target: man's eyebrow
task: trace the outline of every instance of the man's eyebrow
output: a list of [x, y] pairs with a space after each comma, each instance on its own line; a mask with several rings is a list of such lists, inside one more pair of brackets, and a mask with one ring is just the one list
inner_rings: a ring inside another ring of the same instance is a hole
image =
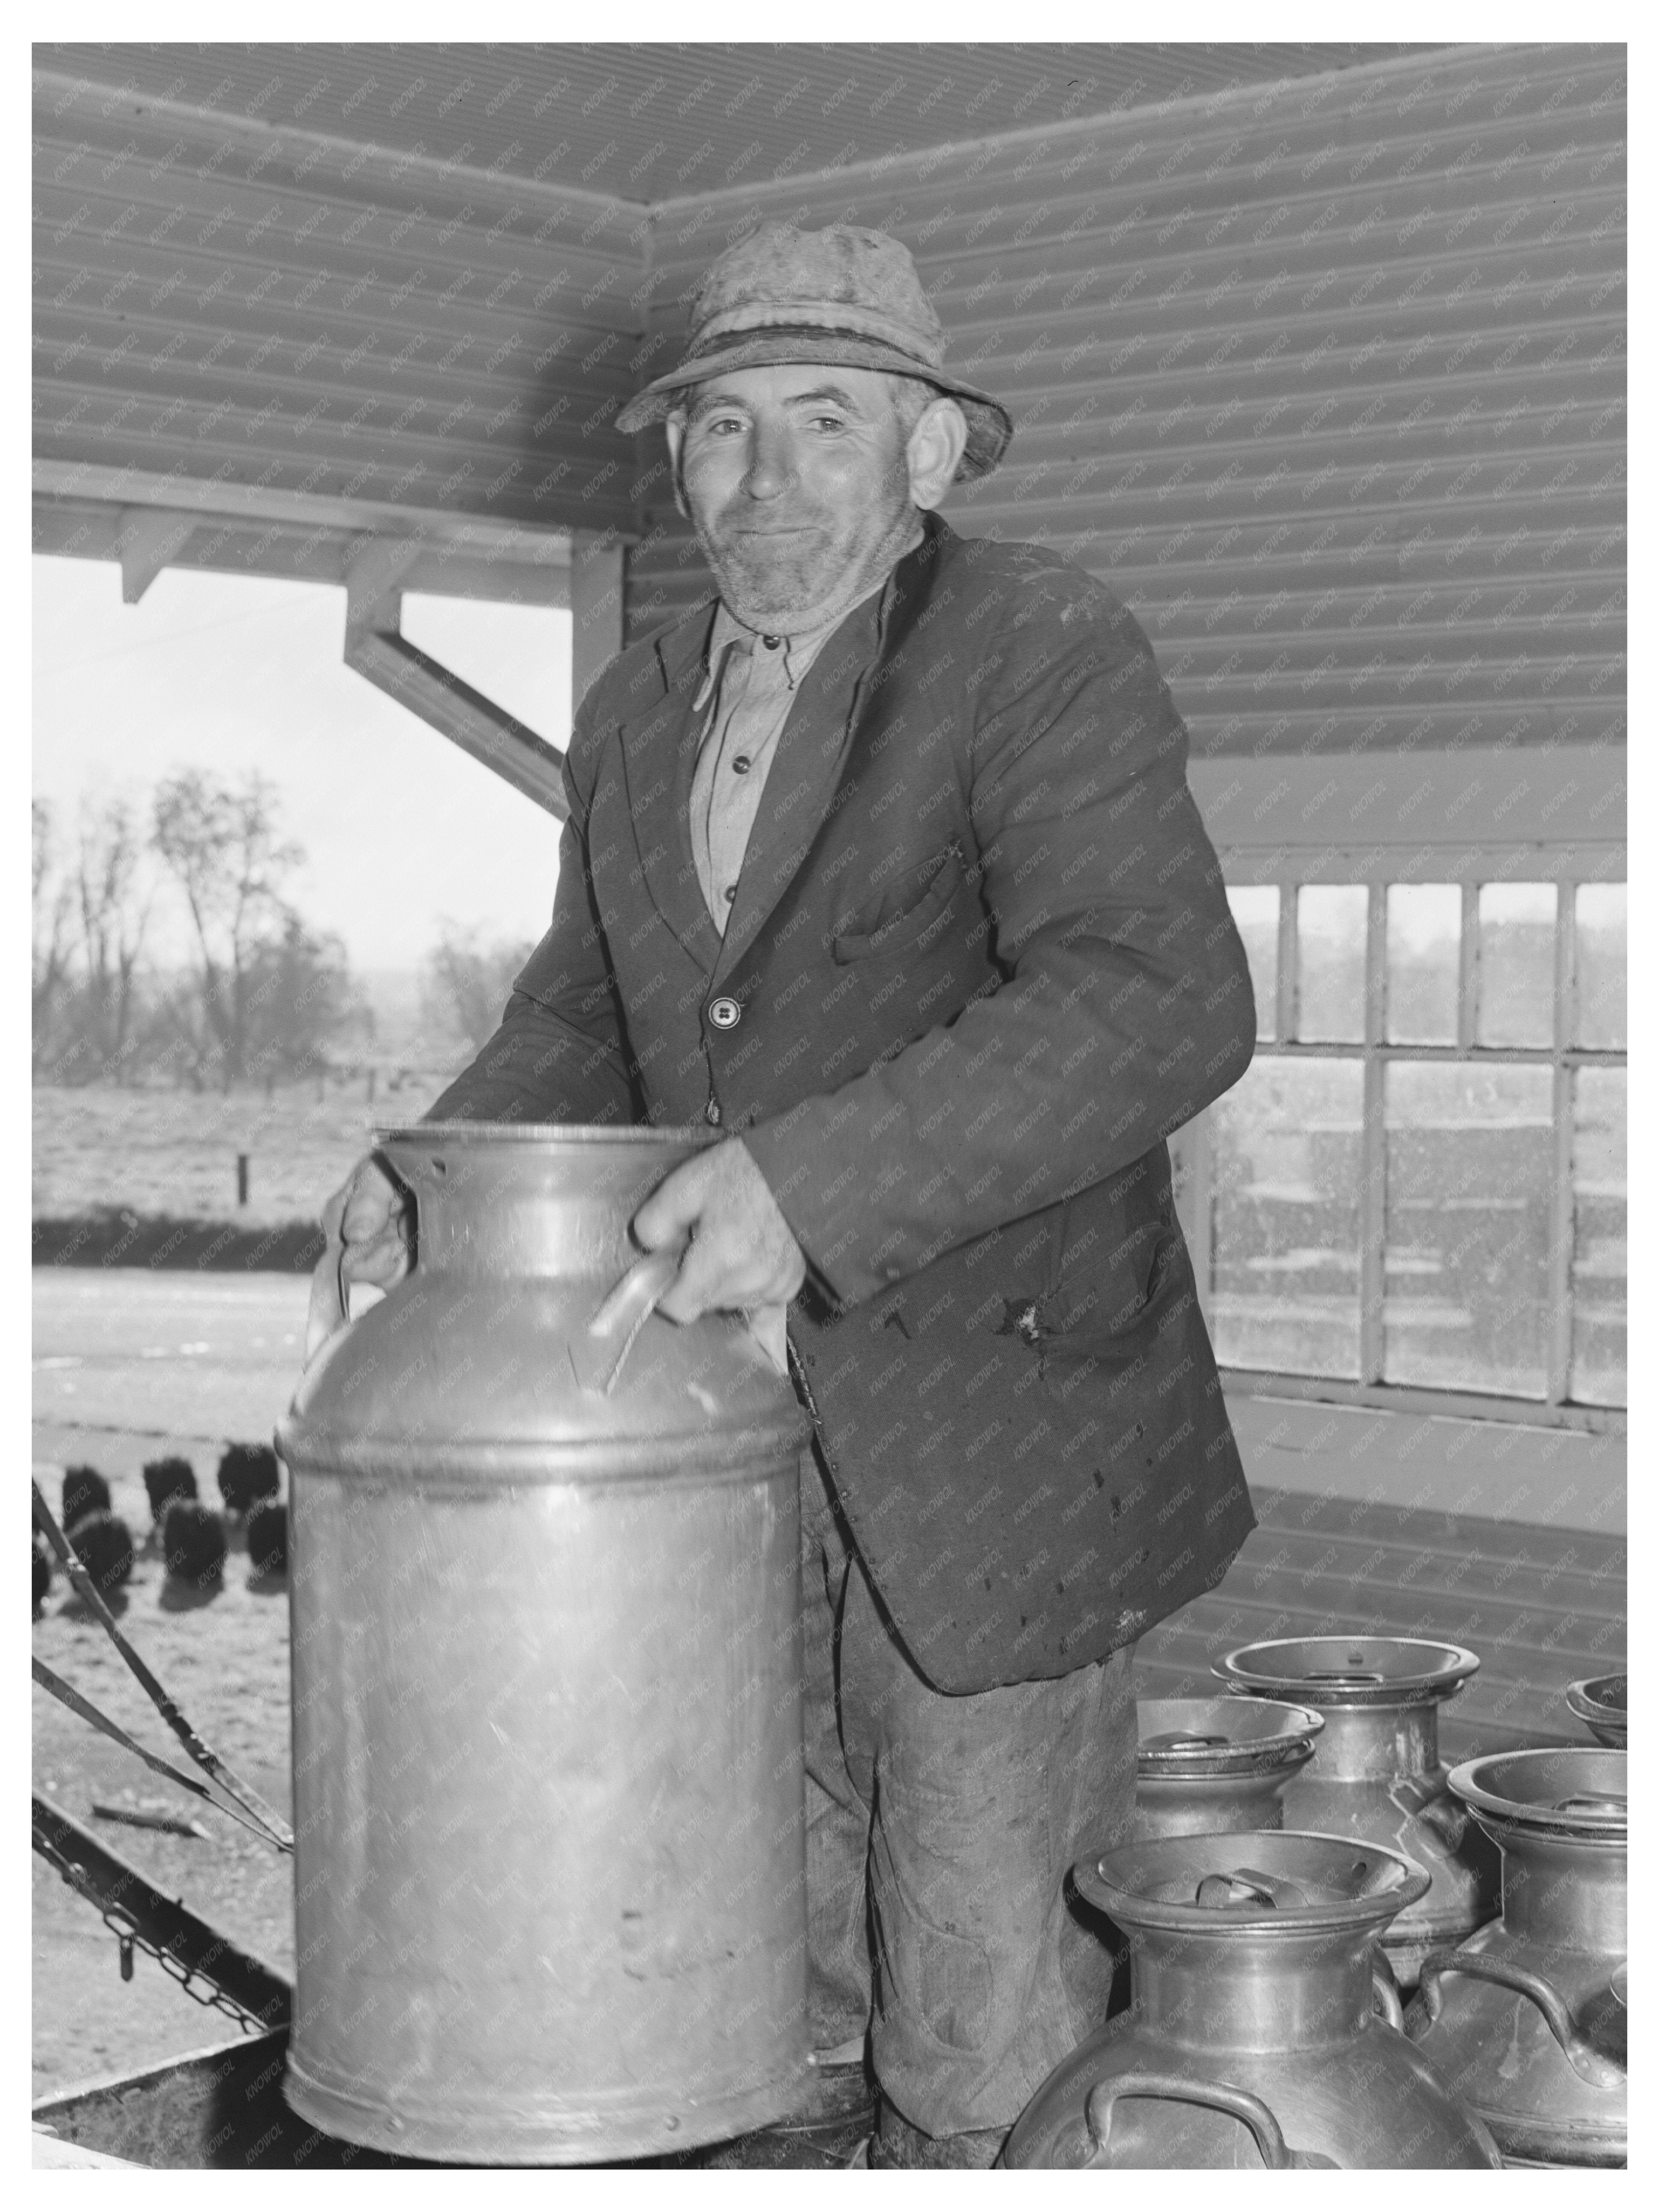
[[841, 407], [848, 411], [860, 414], [866, 412], [854, 395], [837, 386], [826, 385], [805, 392], [787, 395], [784, 404], [790, 405], [829, 403]]
[[710, 410], [720, 407], [741, 407], [744, 403], [735, 395], [717, 392], [710, 392], [705, 387], [691, 403], [687, 410], [687, 421], [696, 421]]

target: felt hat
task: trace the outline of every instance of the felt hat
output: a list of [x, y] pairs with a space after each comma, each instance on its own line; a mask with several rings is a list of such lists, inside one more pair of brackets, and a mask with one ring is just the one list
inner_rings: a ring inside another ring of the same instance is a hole
[[772, 222], [721, 254], [708, 271], [694, 305], [688, 349], [679, 365], [647, 385], [616, 418], [619, 430], [633, 433], [666, 418], [690, 387], [731, 371], [767, 365], [807, 363], [864, 368], [921, 379], [960, 404], [969, 430], [957, 480], [986, 476], [997, 465], [1012, 435], [1012, 418], [1000, 401], [945, 369], [945, 333], [906, 246], [880, 231], [836, 224], [815, 233]]

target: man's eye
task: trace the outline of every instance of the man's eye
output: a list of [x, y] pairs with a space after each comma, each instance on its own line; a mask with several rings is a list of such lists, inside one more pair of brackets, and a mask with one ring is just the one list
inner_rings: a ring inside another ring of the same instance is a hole
[[830, 415], [822, 415], [812, 419], [814, 428], [820, 430], [838, 431], [846, 427], [844, 418]]

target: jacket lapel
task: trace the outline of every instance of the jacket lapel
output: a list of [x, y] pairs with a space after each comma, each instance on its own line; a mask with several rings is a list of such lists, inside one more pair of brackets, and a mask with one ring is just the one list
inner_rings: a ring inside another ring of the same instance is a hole
[[706, 969], [713, 969], [720, 949], [720, 939], [708, 913], [693, 861], [689, 826], [690, 803], [702, 715], [692, 713], [691, 702], [701, 681], [715, 605], [707, 602], [657, 643], [663, 694], [623, 723], [620, 732], [631, 818], [641, 868], [652, 900], [687, 952]]
[[931, 588], [942, 550], [952, 534], [937, 516], [928, 514], [923, 543], [897, 565], [889, 586], [858, 607], [824, 646], [802, 684], [781, 737], [740, 872], [736, 901], [720, 945], [713, 980], [718, 984], [742, 959], [805, 858], [831, 805], [849, 751], [859, 711], [879, 663], [909, 630]]

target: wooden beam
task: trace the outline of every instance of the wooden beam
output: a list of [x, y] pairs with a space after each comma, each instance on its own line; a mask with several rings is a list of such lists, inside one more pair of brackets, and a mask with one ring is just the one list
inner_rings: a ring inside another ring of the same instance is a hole
[[562, 821], [568, 814], [562, 781], [563, 754], [392, 629], [348, 629], [344, 656], [347, 665]]
[[115, 467], [36, 458], [32, 464], [33, 489], [38, 495], [112, 502], [125, 509], [162, 508], [176, 518], [294, 525], [399, 538], [417, 538], [428, 547], [446, 544], [463, 552], [568, 570], [571, 534], [566, 530], [544, 530], [465, 513], [418, 507]]
[[137, 605], [163, 568], [176, 561], [198, 526], [199, 517], [161, 508], [129, 507], [121, 510], [117, 540], [122, 577], [122, 596], [125, 604]]
[[554, 746], [400, 635], [402, 583], [423, 550], [418, 538], [378, 538], [362, 548], [348, 568], [345, 663], [562, 821], [567, 813], [562, 780], [563, 757]]
[[621, 651], [623, 643], [623, 544], [615, 533], [576, 533], [572, 539], [570, 602], [573, 618], [572, 699], [573, 713], [605, 666]]

